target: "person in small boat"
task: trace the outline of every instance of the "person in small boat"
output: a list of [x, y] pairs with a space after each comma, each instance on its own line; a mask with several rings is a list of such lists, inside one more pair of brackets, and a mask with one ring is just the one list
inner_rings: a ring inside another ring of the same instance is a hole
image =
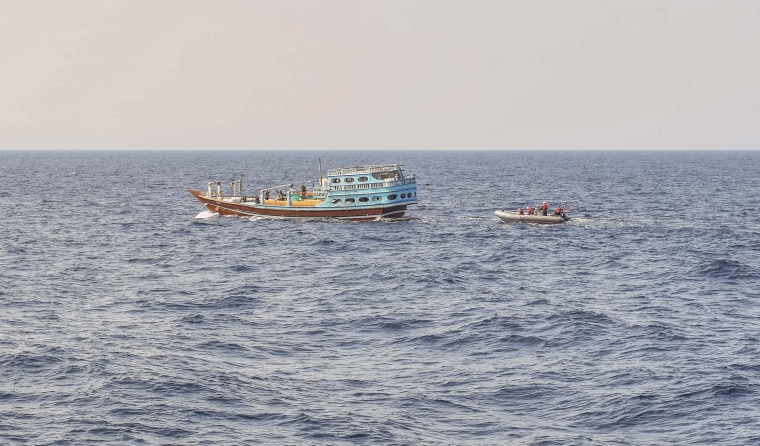
[[555, 215], [561, 216], [562, 214], [562, 208], [559, 206], [557, 206], [554, 212], [554, 216]]
[[528, 206], [527, 209], [527, 214], [530, 215], [534, 215], [534, 208], [530, 206]]
[[523, 208], [518, 208], [517, 210], [517, 214], [520, 215], [524, 215], [524, 211]]
[[541, 214], [544, 216], [546, 216], [547, 215], [548, 207], [547, 203], [544, 201], [541, 206], [540, 209]]

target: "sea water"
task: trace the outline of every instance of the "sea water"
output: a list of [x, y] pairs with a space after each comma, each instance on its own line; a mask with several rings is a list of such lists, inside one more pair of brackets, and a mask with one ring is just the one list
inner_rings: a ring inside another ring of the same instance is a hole
[[[3, 235], [0, 244], [0, 443], [12, 445], [147, 444], [518, 445], [760, 444], [760, 152], [382, 152], [378, 151], [288, 152], [102, 152], [0, 152], [0, 201]], [[287, 183], [318, 183], [318, 158], [325, 168], [402, 161], [408, 174], [417, 174], [419, 203], [401, 221], [353, 222], [213, 217], [185, 189], [242, 179], [246, 191]], [[569, 205], [572, 221], [559, 225], [504, 224], [493, 213], [542, 203]]]

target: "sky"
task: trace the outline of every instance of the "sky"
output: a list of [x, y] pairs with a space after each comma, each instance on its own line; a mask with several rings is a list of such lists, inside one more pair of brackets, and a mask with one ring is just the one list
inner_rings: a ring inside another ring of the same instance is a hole
[[0, 149], [397, 149], [760, 149], [760, 0], [134, 0], [0, 0]]

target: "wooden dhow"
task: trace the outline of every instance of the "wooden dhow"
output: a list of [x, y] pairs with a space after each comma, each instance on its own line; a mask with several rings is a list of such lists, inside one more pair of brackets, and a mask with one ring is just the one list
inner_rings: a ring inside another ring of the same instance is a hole
[[322, 177], [321, 161], [319, 184], [308, 187], [302, 184], [294, 189], [294, 183], [260, 189], [256, 195], [244, 195], [241, 179], [230, 183], [231, 192], [228, 196], [223, 192], [221, 182], [217, 181], [208, 182], [206, 192], [196, 189], [187, 189], [200, 202], [211, 212], [226, 216], [249, 217], [260, 216], [292, 218], [327, 218], [357, 221], [364, 221], [384, 219], [398, 219], [403, 217], [409, 205], [417, 204], [416, 175], [406, 174], [402, 164], [384, 164], [328, 169], [326, 177]]

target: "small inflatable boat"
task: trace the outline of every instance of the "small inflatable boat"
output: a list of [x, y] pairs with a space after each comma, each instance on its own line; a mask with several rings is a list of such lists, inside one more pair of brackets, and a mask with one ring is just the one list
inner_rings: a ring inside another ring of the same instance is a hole
[[510, 223], [513, 222], [536, 223], [541, 224], [555, 224], [562, 223], [570, 219], [568, 215], [564, 213], [561, 215], [550, 215], [520, 214], [517, 212], [511, 212], [504, 210], [498, 210], [494, 213], [501, 221]]

